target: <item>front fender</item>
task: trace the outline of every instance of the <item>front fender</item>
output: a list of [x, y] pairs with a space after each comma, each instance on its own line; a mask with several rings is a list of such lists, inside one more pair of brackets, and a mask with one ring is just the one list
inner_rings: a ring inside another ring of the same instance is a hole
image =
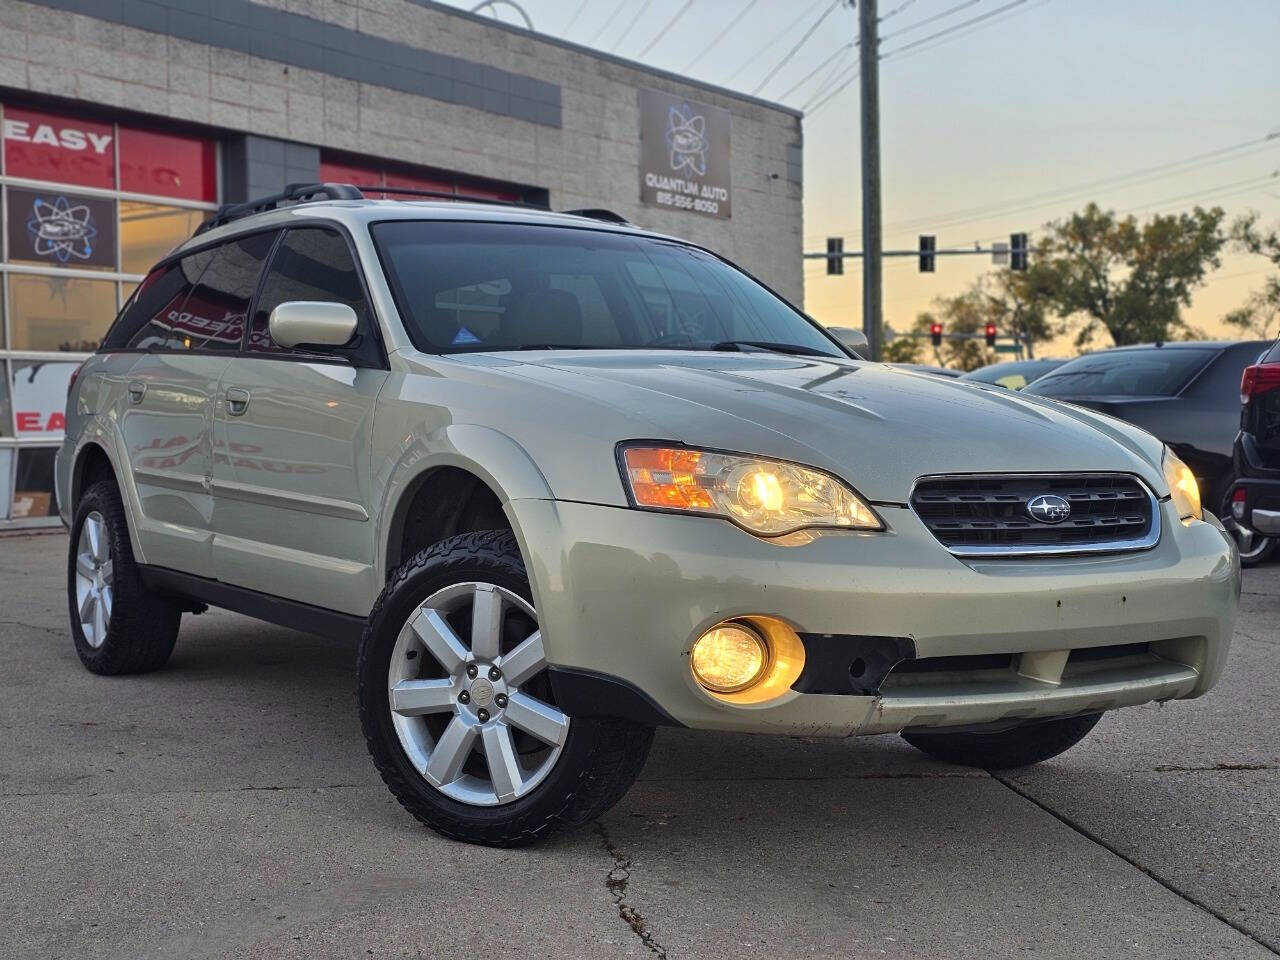
[[511, 437], [493, 428], [472, 424], [453, 423], [433, 430], [409, 430], [384, 450], [374, 449], [374, 461], [377, 466], [374, 488], [380, 498], [376, 515], [379, 522], [377, 568], [379, 582], [384, 582], [389, 572], [387, 559], [409, 503], [428, 474], [442, 467], [455, 467], [473, 474], [485, 482], [505, 507], [513, 499], [552, 499], [552, 493], [547, 480], [525, 449]]

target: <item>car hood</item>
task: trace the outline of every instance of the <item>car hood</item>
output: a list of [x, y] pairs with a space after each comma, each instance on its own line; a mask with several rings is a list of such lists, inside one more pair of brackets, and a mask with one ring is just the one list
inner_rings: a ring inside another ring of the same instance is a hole
[[1120, 471], [1138, 474], [1162, 495], [1161, 442], [1135, 427], [1092, 411], [983, 384], [931, 376], [881, 364], [768, 354], [661, 351], [563, 351], [502, 355], [504, 372], [629, 413], [637, 433], [628, 439], [676, 440], [689, 445], [751, 453], [810, 464], [844, 477], [868, 500], [903, 503], [917, 477], [942, 473]]

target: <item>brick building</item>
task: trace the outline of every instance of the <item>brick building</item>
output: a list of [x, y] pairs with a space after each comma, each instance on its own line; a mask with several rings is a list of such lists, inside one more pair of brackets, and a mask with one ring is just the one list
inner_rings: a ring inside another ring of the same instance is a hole
[[801, 120], [788, 108], [710, 86], [424, 0], [0, 0], [0, 217], [0, 526], [53, 522], [52, 459], [61, 434], [65, 387], [79, 357], [91, 350], [152, 262], [185, 237], [217, 205], [277, 191], [288, 182], [325, 180], [354, 183], [366, 190], [405, 186], [547, 204], [556, 209], [606, 207], [643, 226], [687, 237], [731, 258], [798, 304], [802, 300]]

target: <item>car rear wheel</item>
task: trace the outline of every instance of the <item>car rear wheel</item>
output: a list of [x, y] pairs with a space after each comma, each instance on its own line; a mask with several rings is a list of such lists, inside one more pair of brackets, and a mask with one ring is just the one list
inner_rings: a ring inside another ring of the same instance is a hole
[[398, 570], [373, 609], [360, 650], [358, 696], [363, 730], [377, 768], [401, 804], [423, 823], [451, 838], [494, 846], [520, 846], [595, 818], [621, 798], [640, 771], [652, 740], [653, 728], [623, 721], [570, 716], [557, 706], [549, 679], [541, 632], [519, 548], [510, 531], [488, 531], [451, 537], [421, 552]]
[[175, 644], [181, 620], [181, 608], [175, 599], [146, 590], [133, 554], [121, 496], [113, 480], [101, 480], [91, 486], [78, 502], [71, 529], [68, 563], [68, 596], [71, 627], [76, 650], [84, 666], [92, 672], [107, 675], [149, 672], [162, 667], [169, 659]]
[[1094, 728], [1102, 713], [1031, 722], [995, 732], [976, 731], [950, 732], [943, 730], [904, 730], [901, 735], [909, 743], [932, 757], [951, 763], [991, 770], [1001, 770], [1032, 765], [1059, 755], [1077, 744]]

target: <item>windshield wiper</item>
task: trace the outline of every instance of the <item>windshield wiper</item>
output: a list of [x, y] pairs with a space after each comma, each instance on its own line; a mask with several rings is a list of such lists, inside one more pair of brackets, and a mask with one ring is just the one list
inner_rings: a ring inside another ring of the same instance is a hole
[[709, 349], [715, 351], [742, 351], [744, 347], [794, 355], [823, 357], [832, 359], [836, 356], [815, 348], [796, 344], [749, 340], [723, 340], [710, 345]]

